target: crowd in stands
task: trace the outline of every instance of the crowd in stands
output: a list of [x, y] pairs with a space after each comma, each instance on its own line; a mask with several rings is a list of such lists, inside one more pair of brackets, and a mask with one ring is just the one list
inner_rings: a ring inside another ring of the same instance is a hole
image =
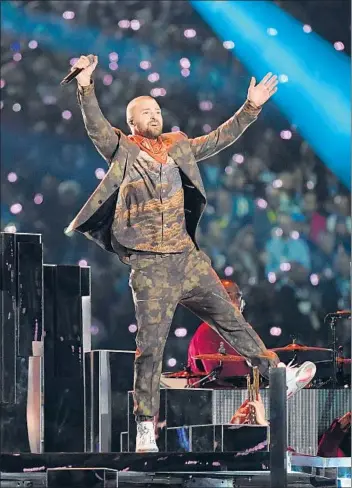
[[[119, 8], [114, 10], [115, 2], [7, 2], [20, 16], [40, 18], [43, 23], [29, 33], [3, 29], [2, 38], [1, 107], [2, 123], [1, 210], [1, 230], [43, 234], [45, 262], [87, 265], [92, 267], [93, 291], [93, 333], [96, 347], [134, 347], [135, 322], [132, 299], [128, 285], [128, 269], [112, 254], [107, 253], [80, 235], [66, 236], [64, 230], [105, 174], [106, 166], [86, 135], [76, 97], [75, 82], [64, 88], [59, 84], [75, 58], [90, 51], [99, 54], [99, 65], [95, 75], [96, 93], [103, 112], [109, 121], [126, 132], [125, 109], [129, 100], [141, 94], [153, 94], [162, 107], [165, 131], [181, 130], [191, 137], [209, 132], [233, 114], [245, 100], [250, 77], [245, 68], [199, 18], [187, 2], [119, 2]], [[242, 288], [247, 305], [245, 315], [270, 347], [288, 344], [294, 339], [303, 344], [328, 346], [330, 340], [329, 328], [323, 321], [327, 313], [341, 309], [350, 309], [350, 269], [351, 235], [350, 193], [325, 166], [296, 130], [279, 112], [273, 100], [256, 121], [235, 145], [199, 165], [208, 195], [208, 205], [199, 230], [199, 243], [211, 258], [214, 267], [220, 276], [235, 280]], [[200, 321], [181, 308], [177, 312], [165, 359], [176, 358], [178, 370], [186, 357], [187, 343]], [[82, 39], [96, 28], [101, 33], [89, 46], [69, 44], [69, 34], [78, 30]], [[348, 348], [350, 337], [349, 321], [341, 321], [338, 326], [339, 343]], [[188, 329], [183, 336], [173, 334], [179, 327]]]

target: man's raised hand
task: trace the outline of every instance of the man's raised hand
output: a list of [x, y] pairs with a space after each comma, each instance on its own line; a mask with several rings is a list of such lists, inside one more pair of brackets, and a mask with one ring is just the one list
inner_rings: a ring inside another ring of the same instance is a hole
[[86, 86], [90, 85], [91, 81], [91, 76], [96, 67], [98, 63], [98, 57], [93, 55], [94, 60], [92, 64], [91, 61], [87, 56], [81, 56], [76, 63], [72, 66], [71, 71], [77, 68], [81, 68], [83, 69], [76, 78], [78, 83], [82, 86]]
[[277, 89], [278, 81], [277, 76], [269, 72], [256, 86], [256, 79], [252, 76], [247, 96], [248, 100], [258, 107], [262, 106], [270, 97], [276, 93]]

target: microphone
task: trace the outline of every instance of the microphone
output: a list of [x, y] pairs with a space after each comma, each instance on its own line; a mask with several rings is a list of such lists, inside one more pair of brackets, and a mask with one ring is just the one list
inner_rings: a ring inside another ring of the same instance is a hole
[[332, 318], [350, 318], [351, 316], [351, 311], [349, 310], [342, 310], [336, 312], [327, 314], [326, 318], [327, 317]]
[[[69, 83], [79, 75], [85, 68], [75, 68], [74, 70], [69, 72], [63, 79], [60, 84], [61, 85], [65, 85]], [[86, 57], [89, 59], [91, 66], [94, 62], [94, 56], [91, 54]]]

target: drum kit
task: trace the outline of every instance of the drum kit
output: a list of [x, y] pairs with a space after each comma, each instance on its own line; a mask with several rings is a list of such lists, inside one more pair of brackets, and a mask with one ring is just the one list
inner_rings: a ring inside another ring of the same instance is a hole
[[[197, 388], [207, 386], [211, 387], [219, 380], [223, 365], [223, 363], [234, 362], [249, 362], [244, 356], [227, 354], [220, 345], [219, 352], [211, 354], [201, 354], [193, 357], [196, 359], [216, 361], [220, 364], [208, 374], [202, 373], [194, 373], [187, 367], [183, 371], [166, 373], [162, 374], [161, 386], [165, 388]], [[314, 361], [315, 364], [325, 364], [333, 366], [333, 375], [326, 381], [321, 384], [331, 383], [336, 387], [338, 374], [342, 372], [343, 366], [351, 364], [352, 360], [342, 357], [342, 348], [340, 347], [337, 352], [335, 342], [332, 348], [316, 347], [299, 344], [294, 341], [290, 344], [269, 350], [269, 353], [273, 352], [278, 354], [293, 353], [293, 357], [291, 363], [296, 361], [298, 356], [302, 353], [327, 353], [331, 354], [332, 358], [319, 361]], [[238, 378], [235, 377], [231, 378], [221, 378], [226, 382], [227, 381], [234, 386], [241, 386], [241, 382]], [[269, 356], [261, 356], [265, 358]]]

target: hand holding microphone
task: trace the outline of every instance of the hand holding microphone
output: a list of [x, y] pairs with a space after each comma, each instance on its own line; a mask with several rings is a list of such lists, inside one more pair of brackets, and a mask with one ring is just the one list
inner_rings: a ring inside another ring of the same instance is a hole
[[90, 85], [92, 72], [94, 71], [98, 63], [98, 57], [91, 54], [87, 56], [81, 56], [78, 60], [72, 67], [69, 74], [61, 81], [61, 86], [70, 83], [75, 77], [80, 86], [86, 86]]

